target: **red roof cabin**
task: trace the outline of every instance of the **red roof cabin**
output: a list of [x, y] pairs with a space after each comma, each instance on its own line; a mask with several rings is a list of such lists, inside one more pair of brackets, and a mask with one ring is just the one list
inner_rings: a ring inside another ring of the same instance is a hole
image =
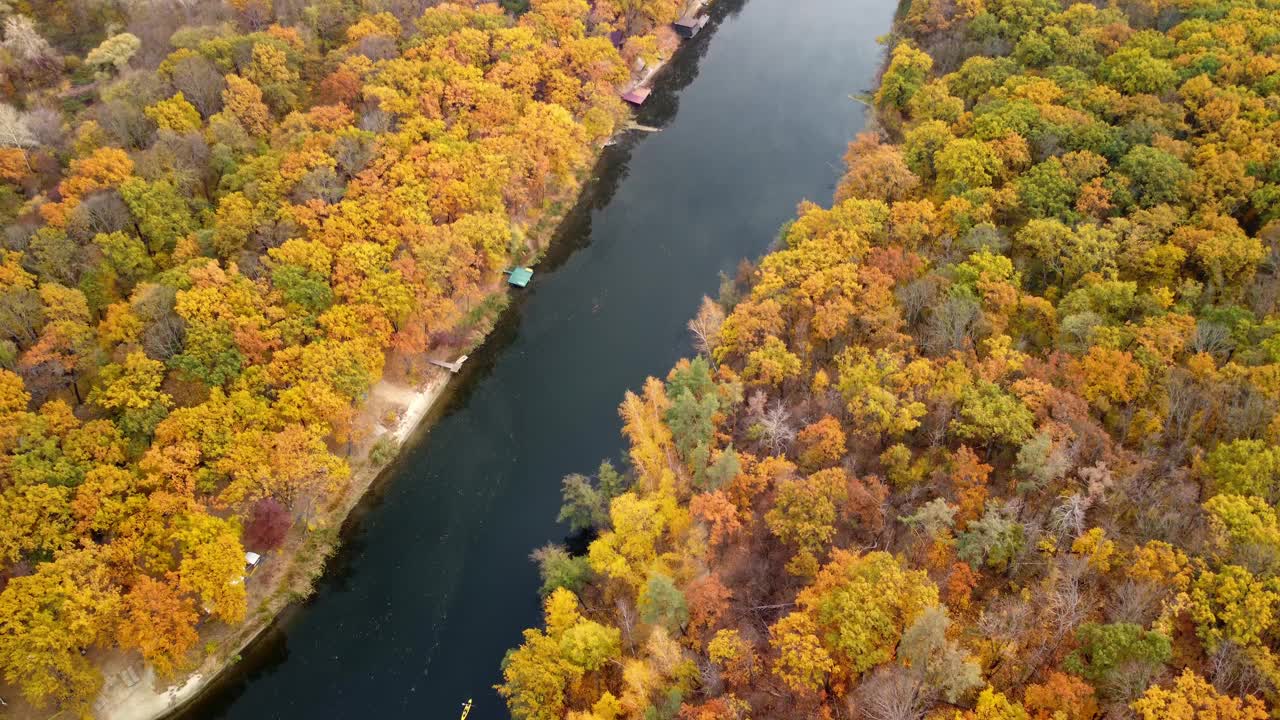
[[642, 105], [647, 100], [651, 93], [651, 89], [646, 87], [637, 87], [625, 93], [621, 96], [623, 100], [634, 105], [638, 106]]

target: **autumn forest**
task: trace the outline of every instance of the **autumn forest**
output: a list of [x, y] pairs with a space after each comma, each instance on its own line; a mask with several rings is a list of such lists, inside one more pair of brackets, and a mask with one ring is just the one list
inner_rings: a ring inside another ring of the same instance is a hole
[[1280, 135], [1280, 7], [1264, 0], [1119, 0], [1096, 4], [1035, 0], [907, 0], [900, 7], [878, 87], [867, 99], [876, 122], [848, 145], [844, 176], [830, 203], [803, 203], [767, 255], [726, 280], [689, 323], [696, 355], [624, 396], [619, 412], [629, 451], [624, 461], [563, 478], [562, 522], [591, 540], [584, 554], [556, 544], [537, 550], [546, 617], [504, 658], [501, 691], [513, 717], [541, 720], [808, 718], [886, 720], [1262, 720], [1280, 713], [1280, 453]]
[[[544, 620], [493, 666], [508, 714], [519, 720], [1263, 720], [1280, 714], [1280, 7], [1271, 0], [903, 0], [888, 35], [865, 131], [850, 139], [834, 197], [802, 202], [767, 254], [726, 275], [689, 321], [690, 359], [618, 396], [625, 457], [563, 478], [560, 521], [573, 541], [535, 549]], [[382, 383], [423, 386], [435, 360], [476, 351], [509, 305], [504, 270], [538, 262], [604, 149], [633, 118], [621, 95], [677, 52], [675, 21], [698, 6], [683, 0], [2, 0], [0, 13], [0, 696], [23, 717], [91, 717], [121, 658], [140, 658], [162, 687], [204, 667], [236, 662], [236, 651], [285, 604], [306, 597], [349, 507], [399, 449], [392, 421], [371, 408]], [[246, 552], [274, 558], [255, 576]]]
[[[0, 696], [37, 714], [88, 717], [105, 680], [100, 664], [112, 653], [141, 657], [162, 682], [179, 677], [222, 650], [209, 634], [269, 620], [246, 593], [246, 552], [317, 553], [354, 481], [394, 457], [396, 446], [362, 407], [384, 376], [412, 384], [424, 376], [428, 356], [464, 352], [481, 341], [506, 303], [504, 269], [537, 259], [603, 143], [628, 116], [619, 92], [636, 67], [655, 64], [675, 48], [675, 0], [476, 2], [292, 0], [19, 0], [0, 4], [0, 219], [0, 567]], [[285, 584], [280, 601], [306, 593]]]

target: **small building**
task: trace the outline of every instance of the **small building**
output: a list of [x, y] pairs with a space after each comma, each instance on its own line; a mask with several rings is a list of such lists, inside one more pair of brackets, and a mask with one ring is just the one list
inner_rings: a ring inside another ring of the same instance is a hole
[[638, 106], [642, 105], [647, 100], [651, 93], [651, 89], [644, 87], [637, 87], [625, 93], [621, 96], [623, 100], [631, 104]]
[[683, 17], [676, 21], [673, 26], [678, 35], [685, 39], [690, 39], [696, 37], [707, 24], [709, 20], [709, 16], [699, 16], [690, 14]]
[[508, 271], [508, 283], [513, 286], [522, 288], [527, 286], [532, 277], [533, 272], [530, 268], [524, 267], [518, 267]]

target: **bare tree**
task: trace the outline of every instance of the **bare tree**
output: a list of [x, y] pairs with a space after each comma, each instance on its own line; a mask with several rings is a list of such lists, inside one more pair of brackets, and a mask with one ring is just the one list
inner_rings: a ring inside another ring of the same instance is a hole
[[142, 338], [143, 351], [150, 357], [159, 360], [167, 360], [183, 349], [185, 338], [185, 324], [181, 317], [173, 313], [162, 317], [144, 330]]
[[925, 311], [933, 301], [937, 293], [937, 286], [935, 280], [927, 277], [914, 280], [903, 286], [895, 292], [903, 318], [908, 325], [914, 327], [924, 316]]
[[20, 345], [28, 345], [35, 341], [43, 322], [41, 301], [35, 290], [13, 290], [0, 296], [0, 336], [11, 340]]
[[789, 448], [796, 436], [796, 431], [791, 421], [789, 412], [781, 402], [776, 402], [764, 415], [760, 422], [762, 430], [762, 442], [773, 454], [778, 454]]
[[11, 53], [21, 62], [28, 65], [36, 65], [44, 63], [56, 56], [50, 44], [39, 34], [33, 21], [25, 15], [18, 14], [6, 18], [4, 22], [4, 39], [0, 46]]
[[138, 154], [135, 161], [138, 175], [151, 180], [165, 180], [171, 183], [181, 192], [188, 195], [202, 194], [208, 198], [215, 189], [216, 178], [210, 167], [211, 151], [207, 142], [200, 133], [179, 134], [168, 130], [160, 130], [154, 143], [145, 151]]
[[1233, 641], [1227, 640], [1221, 643], [1208, 659], [1207, 676], [1221, 692], [1237, 696], [1250, 695], [1260, 695], [1271, 689], [1272, 685], [1258, 669], [1255, 663], [1251, 660], [1247, 651]]
[[1257, 390], [1254, 386], [1248, 383], [1237, 382], [1226, 385], [1221, 389], [1223, 425], [1228, 430], [1225, 438], [1246, 437], [1263, 437], [1276, 411], [1276, 403]]
[[1234, 347], [1234, 343], [1231, 337], [1230, 329], [1219, 323], [1201, 319], [1197, 323], [1194, 335], [1189, 343], [1196, 353], [1208, 353], [1223, 359]]
[[291, 196], [294, 201], [300, 204], [316, 199], [331, 204], [341, 200], [347, 188], [332, 167], [322, 166], [305, 173], [292, 190]]
[[97, 122], [117, 143], [129, 148], [143, 148], [149, 145], [154, 134], [155, 126], [144, 114], [138, 106], [124, 100], [114, 99], [97, 106], [92, 112]]
[[1166, 386], [1169, 408], [1165, 425], [1166, 436], [1177, 444], [1183, 442], [1196, 433], [1204, 422], [1207, 408], [1211, 406], [1210, 399], [1199, 381], [1184, 369], [1176, 368], [1170, 373]]
[[23, 148], [33, 147], [39, 143], [29, 125], [26, 117], [12, 106], [6, 103], [0, 103], [0, 145]]
[[1082, 562], [1073, 567], [1065, 562], [1059, 567], [1063, 570], [1058, 576], [1050, 593], [1046, 607], [1046, 613], [1053, 624], [1058, 640], [1064, 638], [1089, 617], [1091, 609], [1082, 587], [1081, 575], [1088, 567]]
[[23, 118], [34, 137], [37, 144], [46, 148], [61, 148], [65, 139], [66, 131], [62, 114], [52, 107], [40, 106], [31, 109], [24, 114]]
[[693, 337], [694, 350], [703, 355], [708, 356], [718, 342], [719, 334], [725, 318], [725, 314], [722, 307], [708, 297], [704, 296], [698, 311], [694, 318], [690, 320], [687, 326]]
[[373, 144], [367, 140], [355, 135], [343, 135], [336, 140], [331, 151], [338, 167], [347, 178], [353, 177], [367, 166], [374, 156]]
[[1107, 616], [1110, 621], [1118, 623], [1130, 623], [1145, 626], [1154, 620], [1159, 611], [1163, 592], [1158, 586], [1148, 582], [1128, 580], [1119, 585], [1111, 594], [1107, 610]]
[[954, 350], [964, 349], [969, 342], [972, 328], [980, 316], [980, 308], [974, 299], [962, 297], [952, 297], [935, 307], [929, 317], [924, 336], [924, 346], [931, 355], [942, 356]]
[[1084, 531], [1087, 512], [1092, 503], [1088, 497], [1079, 493], [1072, 493], [1051, 510], [1049, 522], [1050, 529], [1061, 538], [1075, 539]]
[[399, 53], [399, 49], [395, 39], [386, 35], [370, 35], [361, 39], [354, 48], [355, 52], [373, 61], [387, 60], [397, 57]]
[[371, 108], [362, 114], [359, 120], [359, 125], [361, 129], [372, 132], [377, 133], [389, 132], [394, 124], [394, 117], [380, 108]]
[[123, 0], [129, 16], [127, 30], [141, 39], [142, 47], [139, 59], [143, 66], [151, 67], [159, 63], [171, 51], [170, 39], [175, 31], [184, 26], [191, 27], [214, 24], [226, 17], [227, 7], [225, 3], [196, 0]]
[[634, 610], [629, 601], [625, 598], [620, 598], [617, 602], [616, 606], [619, 623], [618, 627], [622, 632], [628, 650], [634, 649], [633, 631], [636, 619]]
[[108, 190], [90, 195], [73, 210], [71, 222], [86, 241], [100, 233], [110, 233], [131, 228], [133, 224], [133, 215], [115, 190]]
[[919, 674], [895, 664], [877, 668], [859, 688], [857, 708], [865, 720], [921, 720], [931, 704]]
[[206, 119], [222, 109], [222, 93], [226, 86], [224, 77], [209, 60], [197, 55], [187, 57], [175, 63], [172, 72], [172, 84]]

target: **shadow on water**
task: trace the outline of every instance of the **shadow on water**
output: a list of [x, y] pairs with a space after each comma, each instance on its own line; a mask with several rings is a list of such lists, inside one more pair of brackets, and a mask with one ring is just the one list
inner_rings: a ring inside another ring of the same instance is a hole
[[[471, 356], [405, 444], [406, 450], [382, 471], [344, 521], [340, 532], [341, 544], [327, 561], [310, 597], [289, 605], [243, 650], [237, 663], [173, 716], [185, 718], [221, 717], [256, 679], [266, 676], [289, 659], [288, 633], [291, 623], [323, 593], [349, 590], [359, 560], [365, 553], [365, 539], [359, 531], [364, 518], [384, 504], [393, 480], [402, 475], [412, 447], [423, 442], [434, 424], [466, 407], [472, 391], [493, 373], [501, 356], [519, 337], [524, 307], [539, 285], [537, 275], [527, 290], [512, 294], [512, 301], [482, 345]], [[593, 213], [608, 206], [627, 175], [632, 153], [647, 138], [645, 133], [629, 132], [604, 149], [575, 204], [555, 232], [552, 243], [535, 268], [542, 274], [558, 270], [576, 253], [591, 244]], [[637, 122], [657, 127], [669, 126], [678, 113], [678, 93], [692, 83], [715, 31], [725, 18], [738, 15], [748, 0], [721, 0], [712, 10], [707, 28], [696, 39], [685, 43], [655, 81], [653, 95], [637, 115]], [[593, 536], [588, 531], [565, 536], [562, 540], [574, 552], [583, 552]]]

